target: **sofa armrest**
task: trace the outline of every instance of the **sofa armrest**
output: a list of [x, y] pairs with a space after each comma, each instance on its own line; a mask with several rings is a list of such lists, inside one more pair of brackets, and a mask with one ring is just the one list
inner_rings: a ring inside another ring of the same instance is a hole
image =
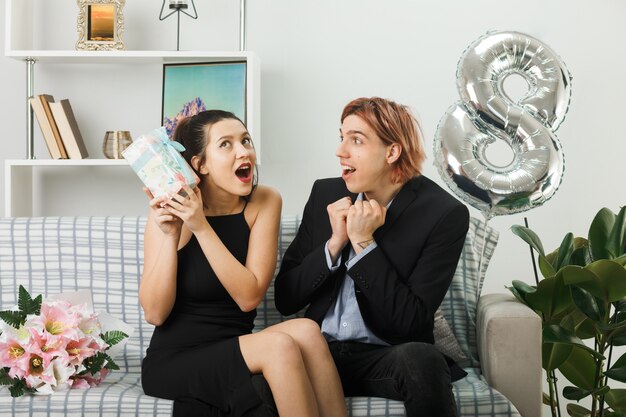
[[477, 313], [477, 334], [478, 352], [481, 364], [482, 372], [488, 383], [508, 398], [515, 406], [523, 417], [541, 417], [542, 399], [542, 362], [541, 345], [542, 329], [540, 317], [529, 308], [518, 301], [514, 296], [505, 294], [487, 294], [480, 297]]

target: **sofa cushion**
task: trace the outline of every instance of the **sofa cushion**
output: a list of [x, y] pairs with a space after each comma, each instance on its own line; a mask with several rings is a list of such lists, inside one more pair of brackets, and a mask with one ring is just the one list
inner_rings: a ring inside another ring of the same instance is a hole
[[[4, 415], [37, 415], [60, 416], [69, 415], [100, 416], [171, 416], [173, 402], [146, 396], [143, 392], [140, 381], [141, 362], [154, 328], [146, 322], [138, 302], [138, 290], [143, 258], [143, 234], [146, 218], [114, 218], [49, 218], [0, 219], [0, 309], [12, 308], [16, 303], [17, 288], [21, 283], [32, 293], [48, 295], [91, 287], [95, 310], [105, 310], [133, 326], [135, 331], [124, 348], [124, 356], [116, 361], [121, 369], [110, 374], [100, 386], [86, 390], [70, 390], [47, 396], [26, 395], [16, 399], [10, 397], [6, 389], [0, 390], [0, 412]], [[483, 277], [497, 240], [497, 233], [476, 219], [471, 219], [470, 229], [452, 285], [440, 308], [468, 358], [467, 366], [477, 366], [475, 327], [476, 304], [482, 283], [477, 272], [483, 243], [482, 236], [486, 234], [485, 255], [481, 267]], [[460, 416], [519, 416], [511, 404], [485, 382], [478, 369], [466, 368], [469, 376], [453, 384]], [[377, 398], [353, 398], [346, 400], [351, 407], [351, 416], [404, 416], [403, 403]], [[259, 307], [255, 330], [284, 320], [274, 307], [273, 285]], [[295, 235], [300, 222], [299, 217], [282, 217], [279, 241], [278, 262]]]
[[34, 295], [41, 294], [45, 296], [81, 289], [91, 289], [95, 311], [106, 311], [134, 327], [134, 334], [126, 343], [122, 354], [115, 359], [121, 370], [111, 372], [100, 386], [85, 390], [75, 389], [44, 396], [25, 395], [15, 399], [10, 397], [6, 389], [0, 391], [0, 414], [5, 415], [38, 415], [61, 416], [69, 415], [106, 416], [171, 416], [173, 402], [150, 397], [144, 394], [140, 383], [141, 363], [154, 328], [145, 321], [138, 300], [138, 287], [143, 257], [143, 235], [146, 218], [96, 218], [78, 217], [66, 218], [48, 217], [42, 218], [0, 219], [0, 309], [8, 309], [17, 304], [17, 289], [21, 283]]
[[440, 307], [467, 359], [458, 362], [460, 366], [478, 368], [480, 364], [478, 357], [476, 334], [476, 311], [485, 273], [496, 246], [499, 234], [496, 230], [487, 225], [484, 221], [474, 218], [470, 218], [469, 228], [460, 259], [458, 264], [450, 287]]
[[467, 359], [465, 354], [459, 344], [441, 310], [442, 309], [438, 309], [435, 314], [434, 321], [433, 338], [434, 336], [434, 346], [440, 351], [456, 362], [459, 363]]
[[[452, 384], [459, 417], [522, 417], [506, 397], [493, 388], [489, 386], [478, 369], [466, 369], [468, 376]], [[380, 398], [366, 397], [353, 397], [347, 399], [351, 417], [405, 417], [404, 406], [402, 402]]]

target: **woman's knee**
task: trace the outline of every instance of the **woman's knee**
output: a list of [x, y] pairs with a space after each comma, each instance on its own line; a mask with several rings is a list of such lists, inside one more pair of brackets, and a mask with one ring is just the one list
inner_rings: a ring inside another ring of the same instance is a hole
[[271, 356], [276, 357], [280, 360], [288, 361], [293, 360], [298, 360], [301, 356], [300, 350], [298, 344], [293, 337], [286, 333], [282, 332], [271, 332], [266, 335], [269, 339], [267, 349], [268, 354]]
[[298, 332], [304, 335], [316, 335], [321, 334], [320, 328], [318, 324], [314, 321], [310, 319], [306, 318], [299, 318], [293, 320], [293, 324], [298, 330]]
[[287, 364], [292, 364], [301, 360], [301, 356], [299, 348], [297, 344], [293, 338], [287, 334], [282, 332], [261, 332], [240, 337], [241, 352], [248, 367], [251, 372], [263, 372], [282, 363]]
[[297, 338], [300, 343], [306, 346], [313, 344], [316, 344], [322, 342], [326, 342], [322, 335], [319, 325], [314, 321], [310, 319], [306, 318], [302, 318], [298, 319], [293, 319], [293, 327], [294, 337]]

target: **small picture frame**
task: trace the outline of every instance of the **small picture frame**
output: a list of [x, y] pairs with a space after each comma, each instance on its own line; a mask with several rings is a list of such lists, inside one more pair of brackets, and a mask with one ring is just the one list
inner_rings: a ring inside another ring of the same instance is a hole
[[168, 135], [171, 139], [178, 122], [185, 117], [194, 115], [203, 110], [218, 109], [229, 111], [235, 114], [242, 122], [247, 123], [247, 101], [247, 63], [243, 61], [227, 61], [229, 62], [183, 63], [163, 64], [163, 94], [161, 119]]
[[121, 36], [124, 30], [124, 22], [122, 10], [126, 0], [78, 0], [79, 10], [77, 22], [78, 40], [76, 44], [76, 49], [93, 51], [100, 50], [121, 50], [125, 49]]

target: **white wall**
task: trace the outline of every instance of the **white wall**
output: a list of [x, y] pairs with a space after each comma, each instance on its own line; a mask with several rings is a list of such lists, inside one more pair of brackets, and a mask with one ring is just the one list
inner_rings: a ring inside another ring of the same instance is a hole
[[[424, 174], [443, 185], [432, 162], [432, 138], [437, 124], [446, 109], [458, 98], [455, 85], [456, 64], [465, 47], [488, 30], [517, 30], [535, 36], [553, 48], [562, 57], [574, 77], [572, 102], [566, 120], [557, 133], [565, 152], [566, 168], [562, 185], [554, 197], [543, 206], [521, 214], [495, 218], [489, 223], [501, 232], [500, 241], [486, 277], [484, 292], [501, 292], [514, 278], [533, 282], [528, 248], [508, 230], [512, 224], [522, 224], [525, 215], [549, 248], [555, 248], [568, 230], [584, 236], [593, 215], [604, 205], [616, 211], [625, 200], [621, 169], [626, 149], [623, 127], [623, 99], [626, 95], [625, 71], [626, 3], [621, 0], [603, 0], [592, 3], [585, 0], [529, 0], [513, 3], [491, 0], [422, 2], [411, 0], [330, 0], [308, 1], [280, 0], [249, 0], [248, 5], [248, 48], [260, 55], [262, 72], [262, 116], [263, 159], [261, 181], [279, 188], [284, 198], [284, 214], [300, 214], [314, 178], [339, 175], [334, 151], [338, 141], [339, 118], [342, 107], [353, 97], [379, 95], [410, 105], [422, 119], [427, 139], [428, 158]], [[101, 158], [101, 140], [105, 130], [130, 129], [134, 136], [153, 128], [160, 118], [161, 78], [160, 67], [39, 65], [36, 70], [36, 93], [48, 92], [58, 98], [71, 97], [91, 156]], [[197, 0], [200, 19], [181, 18], [181, 49], [238, 49], [238, 2], [233, 0]], [[0, 60], [0, 122], [4, 130], [0, 138], [0, 160], [25, 157], [25, 64], [2, 56]], [[129, 49], [175, 49], [175, 18], [159, 23], [160, 1], [127, 1], [124, 39]], [[45, 49], [73, 49], [76, 38], [75, 28], [76, 4], [73, 0], [55, 0], [55, 8], [39, 0], [37, 42]], [[106, 188], [97, 188], [98, 192], [109, 194], [112, 203], [143, 198], [137, 184], [124, 188], [121, 179], [118, 193]], [[38, 206], [46, 206], [46, 195], [59, 187], [74, 186], [68, 172], [56, 180], [43, 178]], [[87, 198], [81, 200], [81, 208], [89, 213], [106, 214], [108, 207], [90, 207]], [[36, 153], [40, 158], [48, 156], [36, 126]], [[88, 182], [92, 187], [100, 187], [97, 171]], [[3, 198], [4, 173], [0, 171], [0, 194]], [[0, 22], [4, 23], [4, 8], [0, 8]], [[76, 206], [69, 201], [66, 208], [76, 211]], [[480, 213], [472, 208], [472, 215], [480, 217]]]
[[[458, 97], [455, 85], [456, 64], [465, 47], [488, 30], [516, 30], [537, 37], [555, 50], [564, 60], [573, 76], [572, 102], [566, 120], [557, 133], [565, 152], [566, 170], [561, 188], [547, 204], [525, 213], [495, 218], [489, 223], [502, 234], [484, 283], [484, 292], [501, 292], [514, 278], [533, 282], [528, 248], [508, 230], [512, 224], [522, 224], [525, 215], [550, 249], [555, 248], [568, 230], [584, 236], [594, 214], [604, 205], [616, 211], [625, 203], [621, 169], [626, 151], [626, 139], [623, 132], [626, 63], [625, 30], [626, 3], [622, 0], [527, 0], [519, 3], [490, 0], [457, 1], [373, 0], [248, 0], [248, 47], [261, 58], [263, 162], [260, 179], [282, 191], [285, 214], [300, 214], [314, 178], [338, 175], [339, 171], [334, 153], [341, 109], [352, 97], [380, 95], [409, 105], [421, 118], [426, 132], [428, 157], [425, 174], [444, 186], [432, 162], [432, 138], [440, 117]], [[91, 156], [101, 158], [101, 141], [105, 130], [130, 130], [134, 136], [153, 128], [160, 118], [161, 69], [155, 66], [37, 65], [35, 92], [71, 99]], [[120, 214], [121, 207], [130, 207], [128, 215], [144, 214], [144, 203], [138, 182], [114, 171], [94, 169], [75, 178], [74, 171], [49, 171], [38, 177], [36, 213], [44, 207], [49, 213]], [[238, 49], [238, 0], [196, 0], [200, 19], [181, 18], [181, 49], [213, 50]], [[25, 157], [25, 64], [0, 55], [0, 160]], [[123, 37], [128, 49], [175, 49], [175, 18], [158, 21], [159, 0], [128, 0], [125, 9], [126, 30]], [[76, 1], [72, 0], [37, 0], [35, 42], [44, 49], [74, 49]], [[78, 195], [94, 191], [108, 195], [108, 205], [97, 205], [88, 198], [79, 198], [80, 206], [62, 200], [50, 208], [50, 197], [60, 192], [69, 187]], [[36, 126], [36, 154], [40, 159], [49, 157]], [[116, 192], [101, 176], [118, 175]], [[0, 170], [0, 198], [4, 198], [4, 170]], [[0, 25], [4, 26], [4, 7], [0, 7]], [[0, 31], [0, 44], [4, 43], [4, 31]], [[482, 216], [474, 208], [471, 215]]]

